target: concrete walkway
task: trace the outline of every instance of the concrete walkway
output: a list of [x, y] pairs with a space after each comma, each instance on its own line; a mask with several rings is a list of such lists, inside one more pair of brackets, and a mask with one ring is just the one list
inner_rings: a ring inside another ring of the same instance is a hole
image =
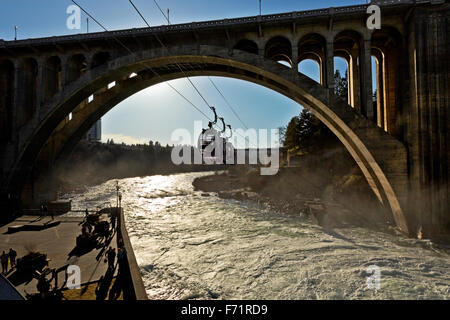
[[[81, 224], [84, 218], [72, 217], [57, 217], [53, 220], [49, 217], [42, 218], [34, 216], [22, 216], [13, 222], [0, 228], [0, 255], [3, 251], [8, 252], [10, 247], [17, 251], [18, 258], [25, 256], [30, 251], [37, 251], [41, 253], [47, 254], [47, 258], [50, 259], [49, 267], [58, 269], [69, 264], [79, 266], [81, 271], [81, 284], [88, 282], [99, 280], [101, 276], [106, 275], [108, 264], [104, 262], [106, 250], [110, 246], [116, 249], [117, 254], [117, 242], [115, 232], [113, 237], [106, 247], [91, 250], [85, 254], [78, 256], [72, 252], [76, 245], [76, 237], [81, 234]], [[19, 278], [14, 270], [9, 272], [6, 276], [16, 287], [25, 296], [25, 291], [29, 293], [36, 293], [37, 280]], [[14, 233], [8, 233], [8, 227], [13, 226], [29, 224], [41, 224], [56, 221], [60, 221], [59, 225], [40, 231], [21, 231]], [[62, 270], [58, 276], [58, 286], [61, 287], [65, 279], [65, 275]], [[104, 220], [110, 221], [105, 215]], [[54, 281], [51, 284], [53, 287]]]

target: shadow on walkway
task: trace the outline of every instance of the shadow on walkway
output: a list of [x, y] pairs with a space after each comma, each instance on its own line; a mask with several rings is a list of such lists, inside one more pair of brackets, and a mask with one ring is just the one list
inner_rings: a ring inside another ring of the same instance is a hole
[[[114, 277], [114, 275], [117, 265], [113, 268], [108, 268], [108, 269], [105, 275], [101, 277], [98, 283], [97, 287], [95, 291], [96, 295], [96, 300], [116, 300], [119, 298], [122, 291], [121, 278], [120, 274]], [[115, 281], [112, 287], [111, 286], [113, 280]]]

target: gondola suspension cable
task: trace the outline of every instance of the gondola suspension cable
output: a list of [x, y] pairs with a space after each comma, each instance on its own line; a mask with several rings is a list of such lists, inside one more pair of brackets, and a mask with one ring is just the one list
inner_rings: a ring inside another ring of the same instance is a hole
[[[211, 78], [208, 76], [209, 81], [213, 84], [214, 87], [219, 93], [225, 101], [230, 108], [234, 114], [243, 125], [246, 130], [248, 130], [248, 128], [239, 116], [223, 94]], [[139, 10], [134, 4], [132, 0], [128, 0], [133, 6], [135, 10], [136, 10], [147, 25], [149, 28], [150, 26]], [[164, 14], [156, 0], [153, 0], [160, 10], [160, 11], [167, 21], [170, 23], [168, 17]], [[209, 107], [211, 108], [211, 107], [203, 97], [196, 87], [194, 85], [194, 87]], [[238, 133], [240, 136], [244, 138], [250, 146], [250, 142], [247, 137], [245, 137]], [[191, 83], [193, 85], [191, 80], [186, 76]], [[181, 67], [180, 68], [182, 71]]]
[[[176, 62], [175, 63], [175, 64], [180, 70], [186, 78], [208, 107], [211, 108], [211, 106], [206, 99], [201, 93], [194, 83], [192, 81], [187, 75], [181, 66]], [[133, 2], [132, 0], [128, 0], [135, 10], [137, 12], [144, 22], [149, 28], [151, 27], [147, 20], [145, 18], [140, 11]], [[167, 52], [169, 52], [169, 50], [167, 46], [162, 42], [157, 34], [155, 34], [155, 36], [160, 44], [164, 47]], [[168, 20], [168, 19], [164, 14], [156, 1], [154, 0], [155, 4], [157, 5], [164, 17]]]
[[[134, 57], [137, 58], [136, 54], [131, 50], [110, 31], [102, 24], [91, 14], [74, 0], [70, 1], [80, 8], [85, 14], [101, 27], [105, 32], [109, 33], [114, 40]], [[181, 97], [200, 113], [207, 119], [212, 122], [214, 122], [212, 119], [177, 89], [167, 81], [163, 81]], [[164, 80], [161, 75], [145, 62], [140, 62], [144, 67], [153, 73], [162, 80]], [[190, 79], [188, 79], [205, 102], [211, 110], [214, 109], [206, 100], [200, 92], [195, 86]], [[145, 22], [149, 26], [146, 20], [139, 11], [131, 0], [129, 1], [133, 6]], [[164, 44], [156, 34], [155, 36], [159, 43], [168, 51], [167, 47]], [[177, 65], [185, 77], [188, 78], [187, 76], [179, 64], [177, 62], [176, 66]], [[243, 136], [237, 132], [241, 136], [250, 144], [247, 137]]]
[[213, 86], [217, 91], [223, 99], [227, 105], [231, 110], [236, 117], [241, 123], [246, 130], [248, 130], [248, 127], [239, 116], [228, 100], [221, 91], [212, 79], [208, 76], [209, 81], [210, 81]]
[[[221, 91], [212, 79], [208, 76], [209, 81], [211, 82], [214, 87], [218, 92], [219, 93], [238, 120], [239, 120], [246, 130], [248, 130], [248, 126], [244, 123], [237, 113], [228, 101], [228, 100]], [[134, 4], [131, 0], [129, 0], [129, 1], [147, 25], [149, 28], [150, 26], [139, 10]], [[156, 5], [160, 11], [161, 13], [168, 22], [170, 24], [169, 18], [165, 15], [161, 8], [156, 0], [153, 0]], [[209, 105], [206, 101], [205, 99], [203, 100]], [[204, 97], [199, 93], [202, 98]], [[189, 78], [187, 79], [191, 82]], [[197, 88], [193, 87], [197, 90]]]
[[[212, 119], [198, 107], [185, 96], [181, 92], [168, 82], [163, 79], [160, 74], [147, 64], [145, 62], [141, 62], [147, 69], [154, 73], [157, 77], [161, 79], [173, 90], [187, 102], [199, 112], [207, 119], [212, 122]], [[96, 19], [86, 10], [74, 0], [71, 0], [75, 5], [79, 7], [82, 11], [96, 23], [105, 31], [111, 34], [112, 38], [117, 42], [134, 57], [136, 58], [136, 54], [131, 50], [121, 41], [115, 36]], [[164, 46], [164, 45], [157, 36], [158, 41]]]

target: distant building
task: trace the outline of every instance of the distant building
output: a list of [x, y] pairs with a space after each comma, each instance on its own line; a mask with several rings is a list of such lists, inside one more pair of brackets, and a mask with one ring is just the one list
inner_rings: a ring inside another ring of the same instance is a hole
[[99, 119], [94, 125], [87, 133], [86, 135], [86, 139], [90, 141], [101, 141], [101, 119]]

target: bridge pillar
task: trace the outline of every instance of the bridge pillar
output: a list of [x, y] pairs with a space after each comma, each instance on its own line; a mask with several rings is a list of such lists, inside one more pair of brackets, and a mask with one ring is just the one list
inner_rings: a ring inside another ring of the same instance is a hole
[[298, 52], [298, 46], [294, 45], [292, 47], [292, 68], [294, 71], [294, 73], [297, 73], [298, 71], [298, 65], [299, 61]]
[[407, 139], [409, 154], [410, 188], [411, 186], [410, 206], [416, 212], [423, 236], [450, 234], [450, 142], [450, 114], [449, 110], [450, 92], [449, 88], [450, 82], [450, 43], [449, 39], [450, 23], [450, 7], [445, 5], [433, 9], [423, 8], [417, 8], [409, 21], [411, 33], [408, 40], [409, 64], [409, 77], [404, 77], [403, 82], [413, 78], [409, 83], [409, 94], [404, 98], [407, 115], [406, 119]]
[[365, 37], [361, 42], [360, 68], [360, 82], [361, 102], [360, 100], [361, 110], [362, 114], [366, 116], [369, 119], [373, 121], [375, 120], [374, 115], [372, 92], [372, 74], [371, 51], [371, 41], [370, 36], [367, 38]]
[[38, 83], [36, 94], [36, 112], [34, 116], [37, 119], [41, 118], [40, 117], [40, 111], [42, 98], [43, 90], [43, 71], [44, 73], [43, 65], [44, 61], [41, 57], [37, 62], [38, 68], [38, 73], [37, 77], [38, 77], [37, 83]]
[[61, 88], [64, 88], [67, 82], [67, 78], [68, 66], [67, 68], [68, 62], [68, 58], [70, 58], [66, 55], [62, 56], [60, 56], [61, 62]]
[[331, 39], [327, 39], [326, 46], [326, 56], [325, 71], [326, 77], [325, 84], [329, 91], [329, 95], [330, 97], [334, 95], [335, 82], [334, 79], [334, 42], [332, 38]]
[[357, 48], [353, 48], [351, 52], [349, 62], [350, 60], [349, 67], [349, 86], [348, 84], [350, 95], [350, 105], [357, 110], [360, 111], [361, 108], [360, 103], [360, 82], [358, 60], [359, 52]]
[[22, 72], [21, 67], [19, 61], [15, 60], [17, 61], [14, 61], [14, 82], [13, 97], [12, 124], [12, 139], [13, 143], [17, 144], [17, 134], [18, 136], [17, 127], [17, 115], [20, 104], [20, 100], [23, 93], [21, 92], [20, 83], [20, 77]]

